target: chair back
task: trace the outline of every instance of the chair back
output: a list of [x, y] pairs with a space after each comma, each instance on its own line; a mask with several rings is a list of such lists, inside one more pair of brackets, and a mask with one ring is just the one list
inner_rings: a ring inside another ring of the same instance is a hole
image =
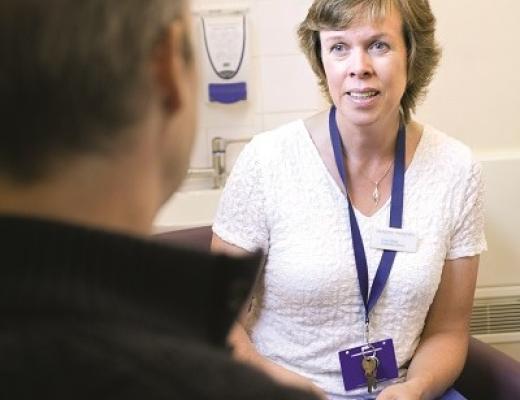
[[520, 399], [520, 362], [519, 362], [491, 346], [471, 337], [469, 344], [468, 353], [465, 365], [461, 374], [455, 383], [454, 387], [467, 398], [471, 400], [511, 400]]
[[189, 247], [195, 249], [209, 251], [212, 237], [212, 231], [211, 226], [204, 226], [178, 230], [174, 230], [160, 233], [154, 236], [157, 240], [177, 244], [185, 247]]

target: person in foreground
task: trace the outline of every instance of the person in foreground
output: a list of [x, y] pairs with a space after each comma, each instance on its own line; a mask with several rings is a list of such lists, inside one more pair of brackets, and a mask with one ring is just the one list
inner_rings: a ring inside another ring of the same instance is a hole
[[195, 105], [196, 79], [189, 38], [187, 2], [180, 0], [5, 0], [0, 3], [0, 114], [3, 126], [0, 135], [0, 306], [2, 317], [0, 332], [0, 398], [13, 400], [34, 398], [57, 399], [317, 399], [314, 395], [280, 385], [264, 373], [233, 360], [226, 348], [227, 333], [254, 283], [260, 263], [260, 255], [234, 259], [175, 248], [149, 238], [155, 212], [180, 184], [186, 170], [195, 128]]
[[427, 0], [314, 0], [298, 31], [300, 44], [333, 107], [304, 121], [300, 120], [255, 137], [242, 152], [228, 180], [214, 225], [213, 250], [240, 254], [260, 248], [267, 252], [265, 272], [255, 291], [250, 313], [234, 328], [232, 336], [236, 356], [262, 368], [282, 382], [297, 382], [323, 390], [329, 399], [417, 400], [461, 396], [449, 389], [463, 367], [468, 343], [468, 329], [480, 253], [487, 247], [483, 232], [481, 168], [465, 145], [435, 129], [412, 120], [411, 115], [430, 82], [441, 55], [434, 38], [435, 20]]

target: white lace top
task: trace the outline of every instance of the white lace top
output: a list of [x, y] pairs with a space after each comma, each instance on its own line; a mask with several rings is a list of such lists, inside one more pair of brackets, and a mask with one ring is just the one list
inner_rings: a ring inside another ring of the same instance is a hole
[[[252, 340], [260, 353], [278, 363], [309, 378], [326, 391], [331, 399], [362, 398], [367, 389], [345, 392], [340, 371], [338, 351], [363, 344], [364, 314], [351, 242], [346, 198], [326, 168], [303, 122], [299, 120], [272, 131], [257, 135], [244, 149], [236, 163], [226, 185], [213, 227], [214, 232], [225, 241], [250, 251], [261, 247], [268, 255], [263, 280], [257, 288], [250, 325]], [[415, 232], [420, 239], [417, 253], [398, 253], [384, 292], [371, 313], [370, 341], [393, 338], [399, 367], [403, 367], [412, 357], [419, 341], [427, 312], [436, 292], [445, 260], [478, 254], [486, 248], [483, 227], [481, 168], [465, 145], [430, 127], [425, 128], [414, 157], [406, 172], [403, 227]], [[389, 201], [371, 217], [356, 213], [365, 248], [371, 282], [377, 269], [382, 251], [369, 247], [373, 227], [387, 227], [389, 222]]]

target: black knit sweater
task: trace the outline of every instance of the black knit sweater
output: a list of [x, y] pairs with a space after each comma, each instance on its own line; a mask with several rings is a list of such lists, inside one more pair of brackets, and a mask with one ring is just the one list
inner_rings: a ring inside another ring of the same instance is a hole
[[312, 396], [278, 386], [262, 374], [232, 360], [225, 348], [225, 338], [232, 323], [248, 295], [257, 275], [261, 255], [240, 259], [211, 255], [173, 247], [150, 239], [128, 236], [56, 222], [0, 215], [0, 399], [206, 399], [306, 399]]

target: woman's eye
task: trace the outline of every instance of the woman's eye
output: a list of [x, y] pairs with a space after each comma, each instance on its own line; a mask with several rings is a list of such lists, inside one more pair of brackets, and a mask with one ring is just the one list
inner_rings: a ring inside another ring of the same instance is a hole
[[387, 43], [380, 41], [375, 41], [370, 47], [371, 49], [376, 51], [377, 52], [385, 52], [389, 49], [389, 45]]
[[338, 44], [336, 44], [331, 47], [331, 53], [341, 53], [345, 51], [346, 49], [345, 45], [340, 43]]

